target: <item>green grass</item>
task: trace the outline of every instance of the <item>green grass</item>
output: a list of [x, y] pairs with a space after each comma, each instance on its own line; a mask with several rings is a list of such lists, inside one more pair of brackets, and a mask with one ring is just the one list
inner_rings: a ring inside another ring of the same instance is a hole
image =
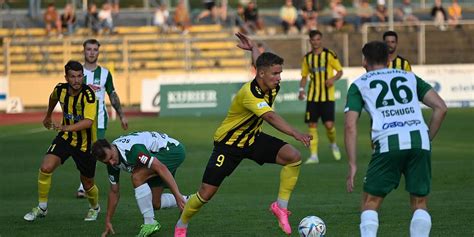
[[[103, 232], [108, 184], [105, 166], [98, 164], [96, 179], [99, 187], [103, 211], [97, 222], [87, 223], [82, 220], [87, 211], [87, 201], [73, 198], [80, 178], [73, 161], [69, 160], [54, 173], [47, 218], [30, 223], [23, 220], [23, 215], [37, 204], [37, 171], [43, 156], [55, 135], [52, 131], [39, 131], [40, 124], [25, 125], [0, 127], [0, 155], [2, 163], [0, 185], [0, 236], [98, 236]], [[433, 183], [429, 204], [433, 224], [431, 236], [473, 236], [474, 232], [474, 174], [472, 122], [474, 109], [451, 109], [441, 130], [434, 142], [432, 159]], [[189, 236], [282, 236], [275, 219], [268, 211], [269, 204], [277, 198], [280, 166], [266, 164], [262, 167], [245, 159], [231, 177], [227, 178], [216, 196], [190, 221]], [[290, 202], [290, 209], [293, 213], [290, 219], [294, 232], [293, 236], [297, 236], [296, 229], [299, 220], [308, 215], [318, 215], [326, 221], [329, 236], [358, 236], [359, 210], [362, 182], [370, 155], [368, 136], [368, 116], [364, 113], [360, 122], [358, 173], [355, 193], [349, 194], [345, 192], [346, 162], [332, 160], [324, 130], [320, 128], [320, 165], [302, 166], [300, 179]], [[165, 132], [183, 142], [187, 148], [187, 158], [178, 171], [176, 178], [183, 194], [194, 193], [200, 184], [202, 174], [212, 148], [212, 135], [223, 117], [202, 117], [198, 118], [135, 118], [130, 120], [130, 131], [155, 130]], [[408, 236], [408, 229], [411, 216], [403, 179], [399, 188], [389, 195], [384, 202], [379, 214], [380, 221], [379, 236]], [[127, 174], [123, 173], [121, 199], [113, 221], [117, 236], [132, 236], [137, 234], [142, 221]], [[155, 212], [163, 228], [156, 236], [172, 236], [174, 226], [179, 214], [177, 209], [170, 209]], [[280, 134], [266, 125], [264, 130], [294, 144], [302, 153], [305, 159], [309, 151], [293, 139]], [[305, 130], [302, 115], [283, 115], [287, 120], [301, 130]], [[123, 134], [118, 122], [111, 122], [107, 137], [114, 138]], [[343, 114], [337, 114], [338, 143], [343, 147]]]

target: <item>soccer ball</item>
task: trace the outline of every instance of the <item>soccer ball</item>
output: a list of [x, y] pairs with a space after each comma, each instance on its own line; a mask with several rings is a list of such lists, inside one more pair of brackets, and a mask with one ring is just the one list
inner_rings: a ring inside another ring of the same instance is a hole
[[324, 237], [326, 232], [326, 226], [323, 220], [320, 218], [316, 216], [307, 216], [300, 221], [298, 228], [299, 235], [302, 237]]

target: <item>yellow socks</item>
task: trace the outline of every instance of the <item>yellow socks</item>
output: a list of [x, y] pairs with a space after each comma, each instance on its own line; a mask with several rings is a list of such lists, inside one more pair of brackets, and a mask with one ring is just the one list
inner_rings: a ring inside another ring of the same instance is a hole
[[52, 174], [50, 173], [44, 173], [40, 170], [39, 169], [38, 178], [38, 201], [41, 203], [47, 203], [48, 199], [48, 196], [51, 185], [51, 180]]
[[278, 196], [278, 200], [283, 200], [288, 201], [290, 198], [292, 192], [297, 182], [299, 176], [301, 164], [303, 162], [299, 161], [294, 163], [283, 166], [281, 171], [280, 174], [280, 184]]
[[86, 195], [89, 202], [91, 208], [97, 208], [98, 205], [99, 193], [98, 187], [94, 184], [89, 190], [86, 190]]
[[334, 125], [331, 129], [327, 130], [327, 136], [329, 140], [329, 141], [331, 144], [335, 144], [336, 142], [336, 129]]
[[311, 134], [313, 138], [310, 142], [310, 150], [311, 156], [316, 156], [318, 153], [318, 135], [317, 128], [315, 127], [310, 127], [309, 130], [310, 136]]
[[203, 205], [207, 203], [207, 200], [205, 200], [198, 194], [200, 193], [198, 193], [191, 195], [191, 196], [187, 202], [183, 211], [181, 215], [180, 221], [184, 224], [187, 225], [190, 219], [200, 210]]

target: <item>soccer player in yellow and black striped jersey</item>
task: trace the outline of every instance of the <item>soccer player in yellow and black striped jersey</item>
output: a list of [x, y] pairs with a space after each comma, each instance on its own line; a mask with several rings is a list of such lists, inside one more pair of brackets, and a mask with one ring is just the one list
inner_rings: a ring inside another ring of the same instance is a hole
[[[335, 119], [335, 82], [343, 75], [342, 67], [336, 55], [333, 51], [322, 46], [322, 33], [316, 29], [309, 32], [309, 40], [312, 50], [303, 57], [301, 69], [301, 77], [299, 95], [299, 100], [307, 100], [306, 106], [305, 121], [308, 125], [310, 134], [314, 138], [311, 142], [310, 149], [311, 156], [304, 164], [312, 164], [319, 163], [318, 154], [318, 135], [317, 124], [320, 116], [324, 124], [331, 147], [333, 155], [336, 160], [341, 160], [341, 155], [339, 149], [336, 143], [336, 131], [334, 123]], [[307, 94], [304, 94], [308, 76], [310, 80]], [[334, 70], [337, 73], [334, 75]]]
[[396, 53], [398, 42], [398, 36], [396, 32], [392, 31], [388, 31], [383, 34], [383, 41], [388, 45], [389, 49], [389, 58], [390, 64], [389, 62], [388, 68], [400, 69], [401, 70], [408, 71], [412, 71], [411, 66], [408, 60], [402, 57]]
[[[98, 202], [98, 189], [94, 181], [96, 164], [96, 160], [92, 157], [90, 152], [92, 143], [96, 141], [96, 131], [95, 122], [97, 110], [97, 104], [94, 91], [88, 86], [83, 84], [83, 67], [78, 61], [69, 61], [65, 66], [65, 76], [67, 83], [59, 83], [54, 89], [49, 99], [48, 111], [43, 121], [44, 126], [49, 129], [54, 129], [60, 131], [48, 149], [40, 167], [38, 177], [38, 206], [24, 216], [24, 220], [31, 221], [46, 216], [47, 212], [48, 195], [51, 187], [51, 180], [53, 172], [71, 156], [76, 164], [77, 169], [80, 171], [80, 179], [86, 189], [86, 193], [90, 206], [85, 221], [96, 221], [100, 208]], [[63, 112], [63, 119], [61, 124], [56, 124], [52, 122], [51, 116], [54, 108], [59, 101]]]
[[252, 41], [243, 34], [236, 33], [240, 40], [239, 48], [252, 51], [253, 59], [257, 58], [255, 63], [257, 70], [255, 79], [243, 85], [232, 101], [227, 116], [214, 134], [214, 148], [204, 173], [201, 186], [198, 192], [190, 197], [175, 228], [175, 237], [182, 237], [186, 236], [188, 222], [192, 216], [198, 212], [202, 206], [212, 198], [225, 178], [233, 172], [244, 158], [250, 159], [261, 165], [265, 163], [273, 163], [283, 166], [280, 175], [280, 186], [277, 200], [271, 204], [270, 209], [277, 218], [280, 226], [286, 234], [291, 234], [291, 229], [288, 219], [288, 202], [299, 175], [301, 161], [299, 152], [291, 145], [279, 139], [262, 132], [262, 122], [266, 121], [280, 131], [292, 137], [308, 146], [311, 138], [309, 135], [301, 133], [291, 126], [281, 117], [273, 111], [272, 107], [280, 86], [283, 59], [272, 53], [259, 53], [257, 48]]

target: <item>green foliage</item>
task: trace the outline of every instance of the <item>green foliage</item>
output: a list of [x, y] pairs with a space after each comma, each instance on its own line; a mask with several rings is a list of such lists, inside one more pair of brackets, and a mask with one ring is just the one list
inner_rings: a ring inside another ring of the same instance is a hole
[[[55, 135], [53, 131], [42, 131], [39, 124], [0, 127], [0, 155], [2, 163], [0, 185], [0, 236], [99, 236], [103, 230], [107, 202], [108, 182], [104, 165], [98, 162], [96, 178], [100, 192], [102, 211], [97, 222], [88, 223], [83, 221], [88, 205], [86, 200], [77, 200], [74, 196], [79, 180], [78, 172], [71, 158], [54, 172], [47, 217], [30, 223], [23, 220], [23, 215], [37, 204], [37, 172], [45, 152]], [[472, 127], [470, 123], [474, 109], [451, 109], [441, 130], [433, 144], [432, 168], [433, 172], [433, 185], [429, 205], [433, 223], [431, 236], [473, 236], [474, 205], [472, 143]], [[355, 193], [349, 195], [345, 190], [345, 180], [347, 169], [345, 158], [338, 162], [331, 157], [324, 129], [320, 125], [320, 164], [302, 167], [300, 178], [291, 199], [289, 207], [293, 214], [290, 219], [294, 232], [293, 236], [297, 236], [296, 228], [299, 220], [308, 215], [318, 215], [326, 222], [329, 236], [359, 236], [359, 207], [363, 178], [370, 156], [368, 117], [364, 112], [359, 123], [358, 152], [358, 171]], [[191, 221], [188, 232], [190, 236], [283, 236], [275, 219], [268, 210], [268, 205], [277, 198], [280, 167], [276, 165], [260, 166], [251, 161], [244, 160], [234, 173], [226, 179], [218, 193]], [[212, 148], [212, 135], [222, 120], [222, 116], [193, 118], [131, 118], [129, 132], [144, 130], [156, 130], [167, 133], [183, 142], [187, 149], [187, 158], [178, 170], [176, 178], [183, 194], [195, 193], [200, 184], [202, 175]], [[399, 188], [391, 193], [384, 202], [379, 215], [380, 221], [379, 236], [407, 236], [411, 214], [408, 195], [404, 190], [403, 179]], [[128, 174], [122, 173], [121, 199], [113, 221], [117, 236], [131, 236], [136, 235], [143, 220], [137, 206]], [[157, 218], [163, 226], [157, 236], [172, 236], [174, 226], [179, 214], [177, 209], [155, 211]], [[309, 156], [308, 150], [293, 139], [279, 133], [266, 124], [264, 130], [294, 144], [302, 153], [303, 159]], [[301, 115], [283, 115], [283, 117], [303, 131], [307, 129]], [[110, 124], [107, 138], [112, 139], [124, 134], [116, 120]], [[343, 114], [337, 114], [338, 142], [343, 150]]]

